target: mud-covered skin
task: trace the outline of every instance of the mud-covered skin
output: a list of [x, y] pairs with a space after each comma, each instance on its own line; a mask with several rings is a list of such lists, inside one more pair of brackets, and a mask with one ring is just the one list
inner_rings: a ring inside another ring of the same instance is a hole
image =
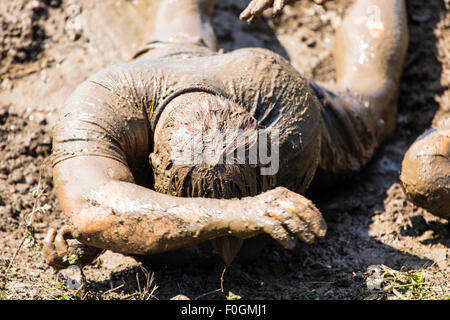
[[[133, 103], [123, 98], [131, 96], [122, 85], [130, 73], [121, 74], [116, 71], [127, 70], [125, 65], [111, 72], [101, 73], [99, 77], [95, 77], [78, 88], [65, 107], [62, 120], [54, 130], [54, 176], [57, 194], [67, 215], [79, 218], [86, 212], [98, 211], [94, 215], [101, 216], [102, 209], [118, 211], [114, 204], [106, 204], [100, 200], [111, 200], [110, 196], [88, 202], [98, 204], [81, 210], [80, 198], [89, 199], [89, 191], [103, 186], [92, 183], [100, 181], [105, 182], [102, 176], [95, 178], [101, 170], [109, 174], [124, 170], [111, 167], [101, 169], [104, 162], [110, 161], [125, 168], [128, 172], [124, 176], [125, 181], [145, 185], [149, 184], [149, 168], [148, 157], [152, 123], [156, 121], [160, 109], [164, 110], [164, 98], [160, 104], [151, 98], [155, 96], [161, 97], [164, 87], [159, 86], [156, 96], [147, 91], [132, 92]], [[115, 239], [111, 240], [111, 233], [98, 235], [96, 241], [92, 235], [81, 241], [103, 248], [107, 248], [120, 252], [135, 254], [153, 253], [160, 252], [162, 248], [149, 248], [149, 243], [156, 243], [160, 234], [140, 245], [145, 247], [134, 248], [126, 236], [133, 233], [137, 237], [136, 244], [146, 237], [139, 234], [132, 226], [136, 224], [128, 220], [125, 225], [131, 229], [114, 229], [114, 235], [124, 234], [126, 238], [118, 239], [119, 244], [114, 244]], [[208, 86], [197, 87], [191, 73], [183, 74], [183, 68], [175, 68], [180, 73], [163, 71], [168, 75], [163, 83], [172, 90], [167, 93], [169, 101], [167, 107], [177, 99], [176, 94], [185, 92], [186, 85], [181, 79], [188, 79], [187, 88], [207, 92]], [[303, 127], [310, 127], [309, 134], [303, 135], [304, 145], [313, 138], [317, 139], [319, 122], [307, 121], [312, 116], [319, 116], [318, 109], [300, 110], [304, 117], [288, 121], [274, 121], [275, 125], [281, 125], [280, 131], [290, 127], [290, 132], [301, 129], [296, 123], [304, 123]], [[177, 237], [171, 236], [171, 240], [177, 244], [174, 248], [191, 244], [188, 238], [198, 241], [190, 234], [175, 228], [168, 228], [170, 234], [176, 233]], [[256, 109], [251, 112], [259, 112], [261, 122], [268, 118], [273, 121], [280, 117], [278, 104], [264, 104], [266, 112]], [[126, 187], [117, 183], [117, 188], [109, 191], [122, 196], [122, 204], [127, 196], [131, 198], [128, 203], [131, 208], [136, 194], [135, 185]], [[279, 87], [303, 91], [308, 89], [305, 82], [298, 77], [298, 82], [288, 81], [286, 86]], [[249, 95], [252, 91], [241, 90], [235, 78], [231, 77], [230, 84], [236, 83], [235, 92], [241, 92], [247, 101], [260, 98]], [[291, 151], [293, 147], [300, 150], [301, 145], [292, 145], [292, 139], [286, 135], [280, 147]], [[151, 199], [169, 204], [168, 198], [157, 199], [160, 194], [150, 190], [142, 188], [153, 193], [147, 193], [142, 199]], [[311, 172], [310, 176], [300, 174], [299, 187], [306, 188], [312, 178]], [[290, 90], [279, 90], [275, 92], [268, 89], [275, 103], [279, 94], [286, 94]], [[143, 73], [137, 73], [141, 79], [146, 78], [146, 83], [155, 84], [149, 80], [154, 73], [150, 70], [143, 69], [149, 76], [144, 78]], [[235, 62], [246, 56], [244, 52], [238, 52], [228, 57]], [[309, 153], [302, 153], [305, 157], [303, 162], [312, 161], [313, 166], [317, 160]], [[304, 103], [286, 104], [283, 108], [305, 108]], [[298, 94], [296, 99], [306, 102], [315, 96]], [[88, 218], [78, 222], [81, 227], [93, 224]], [[215, 230], [208, 238], [224, 236]], [[138, 62], [137, 66], [146, 64], [145, 54]], [[285, 157], [285, 161], [292, 159], [300, 154], [294, 153]], [[108, 222], [101, 220], [99, 229], [108, 227]], [[285, 63], [280, 64], [271, 70], [278, 72]], [[249, 52], [251, 57], [259, 57], [251, 54], [262, 52], [255, 49]], [[87, 173], [86, 180], [81, 179], [80, 172]], [[152, 122], [147, 120], [147, 114], [153, 114]], [[310, 171], [308, 167], [298, 167], [305, 172]], [[254, 102], [245, 104], [247, 107], [256, 106]], [[118, 110], [114, 109], [115, 105], [126, 106]], [[74, 196], [76, 201], [65, 206]], [[221, 66], [212, 60], [209, 65]], [[171, 81], [180, 87], [168, 86]], [[259, 81], [257, 85], [264, 86], [265, 81]], [[103, 108], [97, 108], [99, 103], [104, 104]], [[290, 172], [285, 172], [285, 182]], [[162, 207], [160, 215], [168, 208]], [[154, 223], [149, 221], [149, 231]], [[133, 212], [134, 216], [140, 218], [137, 212]], [[81, 233], [92, 233], [84, 229]], [[195, 225], [194, 229], [198, 231], [199, 225]], [[169, 226], [170, 222], [166, 221], [164, 225]], [[290, 75], [285, 72], [283, 78]], [[290, 183], [299, 183], [295, 179]], [[200, 224], [206, 222], [197, 219]], [[143, 90], [138, 85], [136, 90]], [[267, 117], [276, 112], [274, 117]], [[276, 61], [270, 57], [269, 62]], [[208, 208], [206, 202], [200, 201]], [[243, 212], [237, 209], [232, 212]], [[170, 244], [166, 249], [171, 249]], [[263, 52], [269, 54], [265, 49]], [[249, 205], [254, 208], [258, 206]]]
[[441, 108], [433, 119], [432, 127], [420, 136], [412, 145], [408, 150], [403, 160], [400, 178], [401, 184], [410, 201], [436, 215], [446, 218], [450, 218], [450, 114], [447, 109]]
[[356, 5], [349, 10], [341, 26], [336, 32], [334, 53], [336, 68], [336, 82], [338, 87], [350, 90], [353, 95], [361, 97], [364, 107], [369, 108], [374, 112], [381, 128], [379, 139], [384, 140], [392, 134], [395, 128], [400, 79], [408, 46], [408, 30], [405, 1], [391, 1], [373, 0], [371, 1], [364, 1], [364, 5], [358, 5], [361, 1], [356, 1]]
[[[351, 10], [345, 19], [343, 27], [336, 33], [336, 46], [335, 55], [337, 70], [337, 83], [341, 86], [351, 87], [353, 93], [363, 92], [372, 108], [382, 122], [381, 140], [389, 136], [395, 130], [395, 120], [397, 93], [395, 89], [398, 83], [402, 64], [392, 62], [403, 56], [407, 46], [401, 43], [407, 41], [407, 37], [399, 38], [400, 34], [406, 34], [406, 23], [395, 22], [391, 25], [385, 23], [384, 18], [381, 23], [364, 16], [362, 10]], [[449, 134], [450, 120], [449, 113], [441, 112], [436, 117], [433, 122], [434, 127], [422, 135], [411, 147], [405, 155], [402, 165], [400, 180], [409, 199], [418, 205], [437, 215], [448, 218], [450, 214], [450, 138]], [[375, 58], [371, 56], [372, 49], [369, 45], [364, 54], [357, 49], [366, 44], [348, 38], [359, 37], [361, 31], [375, 38], [385, 37], [386, 41], [374, 48]], [[393, 90], [385, 89], [387, 94], [380, 96], [384, 102], [373, 103], [373, 98], [380, 99], [376, 88], [392, 88]], [[395, 10], [383, 12], [379, 14], [395, 15], [402, 5], [399, 1], [395, 6]], [[394, 42], [399, 43], [399, 50], [395, 55], [389, 45]], [[345, 33], [346, 25], [354, 23], [355, 28], [353, 32]], [[371, 95], [367, 89], [375, 83], [379, 83]], [[371, 74], [371, 77], [360, 77], [361, 73]], [[368, 25], [367, 29], [355, 27], [363, 24]], [[368, 63], [361, 65], [357, 63], [361, 59]], [[354, 56], [343, 54], [342, 52], [352, 52]], [[373, 15], [377, 15], [377, 10], [371, 10]], [[388, 30], [398, 30], [396, 34]], [[392, 59], [386, 59], [388, 55], [392, 55]], [[388, 18], [386, 21], [396, 21]]]
[[72, 264], [81, 265], [85, 265], [89, 264], [99, 256], [105, 250], [76, 242], [70, 245], [67, 242], [68, 239], [74, 239], [75, 236], [73, 230], [68, 226], [64, 226], [58, 231], [52, 228], [49, 231], [44, 241], [43, 252], [46, 263], [53, 266], [58, 269], [65, 268]]
[[400, 179], [403, 187], [408, 197], [411, 201], [433, 213], [444, 218], [450, 218], [450, 126], [441, 128], [432, 128], [419, 137], [413, 145], [408, 150], [403, 160]]
[[[107, 158], [95, 157], [76, 157], [58, 164], [54, 169], [55, 181], [59, 182], [55, 189], [64, 211], [68, 213], [71, 224], [75, 230], [74, 236], [82, 243], [123, 253], [143, 255], [164, 252], [198, 243], [215, 238], [230, 235], [245, 239], [263, 233], [269, 234], [287, 248], [292, 248], [295, 244], [293, 235], [309, 243], [316, 237], [324, 237], [326, 230], [326, 225], [320, 213], [309, 200], [284, 188], [278, 188], [254, 197], [232, 200], [196, 198], [184, 198], [168, 196], [134, 184], [129, 169], [119, 162]], [[51, 246], [51, 241], [46, 246]]]
[[[318, 161], [321, 125], [321, 105], [313, 93], [308, 81], [290, 66], [286, 60], [269, 50], [257, 48], [240, 49], [229, 53], [217, 54], [198, 44], [168, 43], [154, 43], [147, 53], [140, 56], [136, 61], [104, 70], [95, 75], [79, 86], [61, 110], [61, 118], [53, 132], [53, 164], [80, 156], [101, 156], [111, 158], [129, 166], [138, 184], [151, 188], [151, 169], [148, 161], [154, 139], [156, 125], [166, 109], [178, 99], [190, 93], [206, 93], [230, 99], [244, 108], [259, 124], [269, 130], [277, 130], [280, 134], [279, 145], [280, 155], [280, 169], [277, 175], [278, 184], [300, 193], [305, 192], [313, 177]], [[175, 52], [184, 46], [184, 57]]]
[[[99, 78], [92, 78], [78, 89], [66, 105], [62, 121], [56, 129], [54, 138], [55, 154], [54, 176], [56, 191], [64, 211], [69, 217], [79, 242], [128, 254], [150, 254], [159, 253], [230, 235], [244, 239], [267, 233], [287, 248], [293, 248], [295, 236], [308, 243], [325, 235], [326, 227], [320, 213], [308, 199], [284, 187], [303, 193], [309, 185], [318, 166], [323, 175], [352, 172], [367, 162], [380, 142], [391, 132], [396, 112], [396, 94], [407, 41], [404, 1], [359, 0], [344, 22], [337, 47], [338, 76], [337, 83], [329, 90], [310, 84], [323, 93], [322, 97], [312, 94], [313, 88], [283, 59], [263, 49], [241, 50], [222, 55], [211, 55], [189, 68], [189, 63], [203, 57], [187, 59], [177, 64], [176, 59], [184, 59], [183, 54], [146, 65], [152, 50], [139, 57], [138, 61], [100, 73]], [[152, 132], [161, 114], [174, 98], [193, 91], [221, 94], [240, 103], [258, 118], [261, 124], [287, 126], [281, 138], [280, 157], [285, 162], [279, 175], [279, 184], [283, 186], [254, 197], [231, 200], [169, 197], [138, 185], [143, 181], [147, 157], [152, 145]], [[370, 24], [368, 8], [375, 5], [382, 11], [380, 24]], [[362, 49], [352, 41], [352, 32], [367, 44]], [[246, 61], [253, 73], [250, 78], [245, 64], [237, 65], [237, 61]], [[361, 64], [362, 52], [368, 48], [372, 51]], [[334, 154], [339, 154], [342, 160], [336, 165], [332, 161]], [[333, 145], [333, 136], [341, 132], [345, 132]], [[186, 84], [187, 78], [189, 91], [182, 87], [176, 88], [177, 83]], [[241, 60], [247, 53], [254, 53], [253, 58]], [[196, 40], [207, 43], [200, 32]], [[319, 104], [317, 98], [326, 101], [327, 97], [331, 102]], [[357, 166], [352, 166], [348, 159], [356, 159]], [[219, 81], [210, 75], [225, 77]], [[74, 142], [72, 149], [63, 145]], [[175, 27], [173, 34], [179, 35]], [[190, 34], [183, 39], [192, 38]]]
[[408, 46], [408, 30], [405, 3], [401, 1], [367, 0], [356, 1], [354, 6], [349, 9], [345, 18], [336, 32], [334, 54], [336, 69], [336, 84], [325, 84], [321, 87], [313, 87], [322, 104], [328, 112], [323, 116], [325, 125], [322, 130], [322, 147], [319, 166], [313, 184], [314, 189], [321, 189], [324, 185], [331, 185], [343, 179], [348, 179], [352, 173], [358, 172], [371, 158], [379, 145], [392, 134], [395, 129], [400, 78]]
[[155, 24], [156, 28], [151, 41], [172, 41], [176, 39], [183, 38], [188, 39], [192, 42], [198, 41], [215, 51], [219, 49], [216, 36], [212, 27], [211, 20], [214, 7], [216, 0], [176, 0], [167, 5], [161, 3], [156, 14], [156, 19]]

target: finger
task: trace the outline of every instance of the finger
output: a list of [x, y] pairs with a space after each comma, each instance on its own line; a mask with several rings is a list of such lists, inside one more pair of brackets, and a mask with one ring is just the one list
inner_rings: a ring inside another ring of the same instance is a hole
[[301, 202], [294, 203], [290, 201], [280, 201], [280, 206], [286, 210], [290, 212], [295, 213], [301, 220], [305, 222], [309, 229], [319, 238], [323, 238], [326, 234], [326, 224], [320, 212], [309, 199], [303, 198]]
[[241, 20], [245, 20], [247, 21], [250, 17], [251, 19], [252, 14], [251, 13], [253, 8], [256, 4], [257, 0], [254, 0], [250, 2], [250, 3], [244, 11], [243, 11], [239, 17]]
[[51, 228], [50, 228], [44, 240], [43, 247], [44, 257], [47, 263], [51, 262], [57, 255], [56, 250], [54, 243], [54, 241], [56, 234], [57, 233], [55, 229]]
[[57, 232], [55, 229], [51, 228], [48, 232], [44, 240], [43, 247], [44, 261], [49, 265], [56, 268], [61, 268], [61, 260], [58, 255], [55, 246], [54, 242]]
[[63, 236], [64, 239], [74, 239], [73, 235], [72, 234], [72, 228], [69, 226], [64, 226], [60, 229], [59, 233]]
[[52, 228], [50, 228], [44, 240], [44, 246], [51, 246], [53, 243], [57, 232], [56, 229]]
[[286, 227], [294, 234], [295, 234], [297, 238], [303, 241], [308, 244], [312, 244], [313, 243], [315, 239], [315, 235], [313, 233], [306, 224], [300, 218], [296, 217], [295, 218], [287, 219], [285, 222]]
[[262, 218], [263, 230], [284, 247], [287, 249], [293, 249], [295, 246], [295, 238], [291, 236], [289, 232], [283, 227], [282, 223], [274, 219], [266, 218], [268, 219]]
[[325, 0], [314, 0], [315, 3], [319, 5], [320, 5], [324, 4]]
[[284, 210], [280, 208], [280, 210], [276, 210], [268, 214], [271, 217], [275, 218], [285, 226], [292, 233], [296, 235], [296, 237], [308, 244], [312, 244], [315, 239], [313, 232], [309, 229], [308, 225], [294, 212], [288, 211], [289, 210]]
[[324, 238], [326, 234], [327, 230], [327, 226], [325, 221], [322, 216], [322, 215], [318, 209], [311, 203], [309, 207], [300, 215], [300, 219], [301, 219], [306, 222], [310, 230], [319, 238]]
[[254, 16], [260, 16], [263, 12], [263, 11], [271, 6], [273, 2], [272, 0], [258, 0], [255, 6], [255, 7], [252, 8], [251, 13]]
[[68, 250], [68, 245], [66, 240], [64, 236], [67, 230], [65, 228], [61, 228], [57, 235], [56, 235], [54, 243], [56, 248], [56, 252], [58, 253], [58, 256], [62, 258], [67, 252]]
[[286, 5], [286, 1], [284, 0], [276, 0], [274, 1], [273, 10], [273, 14], [276, 15], [280, 14], [285, 6]]

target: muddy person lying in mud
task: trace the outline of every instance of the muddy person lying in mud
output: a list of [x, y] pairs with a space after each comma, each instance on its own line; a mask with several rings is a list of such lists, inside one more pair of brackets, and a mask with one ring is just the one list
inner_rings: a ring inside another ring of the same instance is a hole
[[[395, 129], [399, 84], [408, 41], [405, 0], [356, 0], [336, 34], [335, 55], [337, 78], [334, 84], [321, 85], [303, 77], [283, 58], [268, 50], [260, 48], [241, 49], [226, 53], [220, 52], [211, 22], [215, 0], [161, 1], [155, 19], [156, 29], [150, 42], [128, 63], [101, 71], [79, 86], [64, 106], [53, 134], [53, 170], [56, 193], [71, 224], [58, 231], [51, 229], [45, 240], [44, 251], [47, 263], [59, 269], [68, 266], [68, 254], [79, 254], [78, 263], [90, 263], [104, 248], [131, 256], [154, 264], [210, 263], [220, 256], [228, 266], [235, 258], [244, 261], [253, 258], [270, 237], [289, 249], [294, 247], [297, 239], [309, 243], [326, 235], [326, 223], [313, 203], [302, 195], [308, 188], [328, 186], [356, 173], [370, 160], [379, 146]], [[403, 176], [406, 191], [434, 213], [449, 216], [449, 158], [427, 157], [433, 161], [440, 161], [441, 165], [418, 163], [416, 154], [429, 152], [429, 145], [448, 152], [448, 132], [442, 129], [421, 140], [421, 147], [411, 153], [404, 163]], [[277, 15], [287, 1], [251, 1], [240, 18], [250, 22], [270, 6]], [[67, 239], [77, 239], [69, 246]], [[420, 171], [424, 164], [430, 170]]]

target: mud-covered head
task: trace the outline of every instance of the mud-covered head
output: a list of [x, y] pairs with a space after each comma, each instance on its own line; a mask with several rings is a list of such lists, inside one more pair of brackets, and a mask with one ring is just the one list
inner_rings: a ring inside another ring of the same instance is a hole
[[241, 107], [232, 101], [214, 95], [194, 93], [185, 95], [184, 99], [178, 99], [176, 104], [165, 110], [158, 123], [155, 133], [154, 151], [150, 156], [150, 162], [153, 169], [155, 181], [154, 189], [159, 192], [182, 197], [237, 198], [256, 195], [275, 186], [275, 175], [261, 175], [262, 165], [250, 155], [250, 150], [254, 150], [258, 143], [258, 125], [256, 119], [249, 114]]

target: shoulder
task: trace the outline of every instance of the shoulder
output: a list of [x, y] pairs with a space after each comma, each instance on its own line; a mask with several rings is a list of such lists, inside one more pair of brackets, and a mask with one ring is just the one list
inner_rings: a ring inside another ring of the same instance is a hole
[[142, 105], [143, 101], [140, 97], [152, 94], [154, 82], [152, 81], [152, 77], [155, 73], [150, 65], [134, 62], [120, 64], [100, 70], [81, 83], [70, 96], [66, 102], [62, 112], [72, 111], [81, 109], [85, 110], [90, 109], [118, 109], [128, 108], [135, 109], [134, 111], [142, 111]]
[[135, 89], [144, 82], [149, 79], [149, 75], [154, 74], [156, 69], [150, 61], [134, 61], [126, 63], [120, 64], [103, 69], [89, 77], [81, 86], [100, 90], [102, 88], [114, 93], [113, 91], [121, 88], [128, 89]]
[[278, 66], [290, 71], [291, 72], [297, 72], [291, 66], [288, 60], [276, 53], [268, 49], [262, 48], [241, 48], [243, 49], [238, 49], [228, 53], [233, 56], [246, 61], [246, 63], [250, 61], [259, 65], [265, 65]]
[[268, 49], [260, 48], [245, 48], [235, 50], [229, 53], [233, 58], [235, 63], [237, 59], [237, 67], [245, 70], [252, 79], [261, 82], [268, 82], [279, 87], [288, 87], [292, 90], [298, 89], [303, 90], [307, 87], [309, 87], [309, 82], [299, 71], [295, 69], [287, 59], [280, 55]]
[[252, 47], [248, 47], [250, 48], [243, 48], [234, 50], [227, 54], [230, 54], [237, 55], [253, 59], [272, 61], [279, 61], [284, 63], [288, 61], [280, 55], [271, 50], [264, 48]]

